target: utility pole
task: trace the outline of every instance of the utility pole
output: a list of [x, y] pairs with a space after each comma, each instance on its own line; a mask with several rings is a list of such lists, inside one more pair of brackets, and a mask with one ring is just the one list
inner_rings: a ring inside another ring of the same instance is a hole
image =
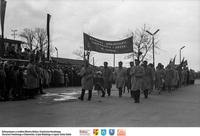
[[186, 47], [184, 46], [183, 45], [180, 49], [180, 65], [181, 63], [181, 50]]
[[154, 43], [155, 45], [154, 41], [154, 37], [157, 32], [158, 34], [159, 29], [158, 29], [153, 33], [152, 33], [147, 30], [145, 31], [152, 36], [152, 40], [153, 48], [153, 64], [155, 68], [155, 47]]
[[14, 33], [10, 35], [12, 35], [14, 39], [15, 40], [17, 34], [15, 33], [19, 30], [14, 29], [10, 30]]

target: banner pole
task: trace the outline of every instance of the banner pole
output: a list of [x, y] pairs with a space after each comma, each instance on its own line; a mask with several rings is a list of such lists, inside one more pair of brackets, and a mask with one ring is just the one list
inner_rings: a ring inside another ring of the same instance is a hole
[[[134, 54], [134, 45], [132, 41], [133, 46], [132, 44], [133, 47], [133, 65], [135, 61], [134, 60], [135, 60], [134, 57], [135, 57]], [[132, 39], [133, 37], [133, 31], [132, 33]], [[133, 39], [132, 40], [133, 42]]]
[[95, 61], [93, 56], [93, 67], [94, 65], [95, 67], [95, 62], [94, 61]]
[[115, 69], [115, 54], [114, 52], [113, 61], [113, 66]]

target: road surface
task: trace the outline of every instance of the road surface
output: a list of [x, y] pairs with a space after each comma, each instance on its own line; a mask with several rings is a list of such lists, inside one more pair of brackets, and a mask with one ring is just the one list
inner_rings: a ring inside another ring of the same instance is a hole
[[135, 104], [133, 98], [132, 100], [127, 92], [124, 94], [122, 98], [118, 98], [118, 92], [113, 90], [112, 91], [112, 96], [110, 97], [101, 98], [96, 92], [93, 95], [92, 101], [86, 101], [87, 94], [85, 97], [85, 101], [80, 101], [76, 99], [80, 92], [80, 88], [57, 88], [44, 90], [48, 93], [47, 94], [37, 97], [37, 99], [33, 99], [24, 101], [20, 101], [0, 102], [0, 127], [200, 127], [200, 81], [197, 81], [196, 84], [181, 88], [173, 92], [172, 95], [166, 92], [159, 95], [155, 91], [148, 99], [144, 99], [143, 95], [142, 95], [140, 104]]

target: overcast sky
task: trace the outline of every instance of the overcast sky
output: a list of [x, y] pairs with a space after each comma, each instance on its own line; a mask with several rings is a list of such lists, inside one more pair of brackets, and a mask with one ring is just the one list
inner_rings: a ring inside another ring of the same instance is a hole
[[[161, 49], [157, 51], [156, 58], [156, 64], [161, 61], [165, 66], [169, 61], [170, 59], [177, 55], [176, 63], [179, 63], [179, 50], [181, 46], [186, 46], [181, 55], [188, 59], [189, 67], [200, 71], [200, 2], [197, 0], [190, 0], [186, 1], [184, 0], [152, 1], [142, 0], [138, 1], [116, 0], [103, 1], [97, 0], [83, 0], [85, 1], [77, 0], [74, 1], [70, 0], [7, 0], [7, 6], [5, 24], [5, 37], [12, 38], [11, 33], [11, 29], [17, 29], [18, 33], [25, 28], [46, 27], [46, 13], [50, 13], [52, 15], [51, 22], [51, 39], [54, 46], [58, 48], [59, 52], [59, 57], [63, 57], [77, 59], [77, 57], [72, 52], [82, 46], [83, 46], [83, 32], [89, 33], [98, 38], [106, 40], [121, 40], [128, 33], [142, 27], [145, 23], [153, 31], [160, 30], [157, 36], [160, 41], [159, 45]], [[105, 60], [109, 62], [110, 65], [113, 65], [113, 55], [96, 53], [94, 56], [96, 65], [102, 65]], [[123, 60], [126, 67], [130, 60], [124, 60], [125, 53], [122, 55], [116, 55], [116, 62]]]

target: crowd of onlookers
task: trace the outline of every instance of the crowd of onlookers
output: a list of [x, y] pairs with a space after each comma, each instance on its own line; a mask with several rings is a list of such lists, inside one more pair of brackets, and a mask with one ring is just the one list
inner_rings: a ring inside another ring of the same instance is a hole
[[45, 93], [44, 91], [43, 93], [43, 88], [63, 86], [67, 87], [68, 86], [80, 86], [81, 84], [81, 77], [77, 75], [78, 68], [74, 66], [72, 67], [73, 66], [60, 65], [55, 62], [35, 63], [34, 60], [27, 61], [7, 59], [1, 59], [0, 57], [0, 101], [17, 100], [32, 98], [37, 95]]

